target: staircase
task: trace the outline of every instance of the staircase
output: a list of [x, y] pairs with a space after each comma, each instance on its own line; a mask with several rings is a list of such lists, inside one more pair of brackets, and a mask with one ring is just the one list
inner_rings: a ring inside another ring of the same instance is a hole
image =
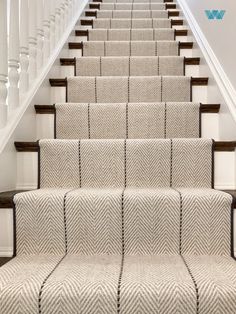
[[225, 182], [230, 182], [236, 145], [235, 141], [221, 141], [218, 130], [220, 104], [207, 102], [208, 77], [199, 75], [200, 57], [191, 55], [194, 43], [177, 3], [158, 0], [147, 1], [143, 0], [105, 0], [89, 3], [80, 22], [80, 28], [75, 30], [76, 40], [68, 43], [68, 57], [60, 58], [60, 65], [66, 75], [49, 79], [53, 104], [35, 104], [38, 141], [27, 142], [19, 141], [15, 142], [18, 166], [18, 188], [23, 188], [26, 181], [39, 188], [28, 192], [15, 191], [0, 194], [0, 208], [14, 207], [14, 258], [0, 269], [0, 314], [33, 313], [51, 314], [55, 313], [76, 314], [105, 313], [136, 314], [141, 313], [236, 314], [236, 266], [234, 254], [234, 191], [220, 191]]

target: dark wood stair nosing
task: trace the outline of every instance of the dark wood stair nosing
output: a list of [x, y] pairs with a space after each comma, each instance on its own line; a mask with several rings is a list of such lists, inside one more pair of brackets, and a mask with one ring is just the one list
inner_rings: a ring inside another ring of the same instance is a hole
[[13, 205], [13, 200], [14, 196], [18, 193], [20, 193], [28, 191], [29, 190], [10, 190], [12, 191], [0, 192], [0, 207], [1, 209], [6, 208], [12, 208], [14, 204]]
[[56, 110], [55, 105], [35, 105], [34, 108], [35, 106], [35, 110], [36, 114], [55, 114]]
[[83, 42], [69, 42], [68, 45], [69, 49], [81, 49], [79, 50], [83, 49]]
[[229, 152], [234, 151], [236, 148], [236, 141], [215, 141], [214, 146], [214, 150], [218, 152], [222, 151], [227, 152], [225, 151]]
[[220, 109], [220, 104], [202, 104], [201, 102], [200, 107], [200, 112], [203, 113], [219, 113]]
[[[91, 10], [93, 9], [85, 11], [85, 17], [97, 17], [97, 12], [99, 11], [95, 10]], [[180, 12], [178, 11], [168, 11], [168, 17], [176, 17], [180, 16]]]
[[[15, 147], [18, 153], [19, 152], [38, 152], [39, 148], [39, 146], [38, 142], [15, 142]], [[215, 141], [214, 146], [214, 151], [219, 152], [219, 151], [230, 152], [234, 151], [236, 148], [236, 141]]]
[[[93, 19], [81, 19], [80, 22], [82, 26], [93, 26]], [[183, 19], [171, 19], [171, 24], [172, 26], [183, 25]]]
[[[79, 50], [83, 49], [83, 42], [70, 42], [68, 43], [69, 49], [81, 49]], [[193, 42], [179, 42], [179, 48], [182, 49], [192, 49], [193, 47]]]
[[200, 63], [200, 57], [185, 57], [184, 60], [185, 65], [199, 65]]
[[[55, 105], [37, 105], [33, 106], [35, 107], [36, 114], [55, 114], [56, 110]], [[220, 104], [200, 104], [200, 112], [203, 113], [219, 113], [220, 109]]]
[[0, 257], [0, 267], [1, 267], [5, 264], [7, 264], [11, 259], [12, 261], [13, 257]]
[[208, 84], [209, 78], [207, 77], [191, 77], [191, 82], [192, 86], [207, 86]]
[[[187, 65], [199, 65], [200, 63], [200, 57], [185, 57], [184, 60], [184, 64]], [[60, 61], [61, 65], [64, 66], [75, 66], [76, 62], [76, 58], [61, 58]]]
[[[67, 79], [65, 78], [52, 78], [54, 79], [49, 79], [49, 80], [51, 87], [66, 87], [67, 85]], [[194, 86], [204, 86], [208, 85], [208, 77], [192, 77], [191, 80], [191, 85]]]
[[[75, 30], [75, 36], [79, 36], [81, 37], [83, 36], [88, 37], [89, 33], [89, 30], [85, 30], [81, 29], [83, 30]], [[187, 36], [188, 34], [188, 30], [186, 29], [182, 29], [178, 30], [175, 30], [175, 35], [178, 36]]]
[[97, 17], [97, 11], [85, 11], [85, 16], [88, 17]]
[[39, 143], [37, 142], [29, 142], [17, 141], [15, 142], [14, 143], [15, 147], [17, 152], [38, 152], [39, 148]]
[[51, 87], [66, 87], [67, 85], [67, 79], [65, 78], [52, 78], [54, 79], [49, 79], [49, 80]]
[[[98, 9], [99, 11], [100, 7], [100, 3], [95, 3], [91, 2], [93, 3], [90, 2], [89, 4], [89, 8], [92, 9]], [[171, 9], [176, 9], [176, 7], [177, 7], [175, 3], [166, 3], [165, 8], [166, 10]], [[138, 4], [140, 3], [136, 3], [134, 4]], [[101, 1], [96, 1], [99, 2]], [[121, 2], [120, 4], [122, 4]]]
[[193, 42], [179, 42], [179, 48], [182, 49], [192, 49], [193, 47]]
[[76, 58], [60, 58], [60, 65], [63, 66], [75, 66], [76, 62]]

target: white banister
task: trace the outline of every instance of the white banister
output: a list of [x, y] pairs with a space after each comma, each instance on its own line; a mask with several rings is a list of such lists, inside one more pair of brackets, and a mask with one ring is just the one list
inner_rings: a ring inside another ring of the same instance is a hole
[[32, 102], [39, 88], [42, 84], [69, 37], [84, 9], [89, 0], [0, 0], [0, 154], [13, 133], [28, 107]]
[[43, 23], [44, 31], [44, 64], [46, 64], [50, 55], [50, 14], [48, 6], [48, 0], [44, 0], [44, 19]]
[[53, 50], [55, 46], [55, 0], [50, 0], [50, 51], [54, 51]]
[[68, 0], [68, 7], [69, 15], [69, 19], [71, 19], [73, 15], [73, 10], [72, 12], [73, 6], [73, 0]]
[[29, 76], [30, 84], [32, 84], [36, 77], [37, 73], [37, 66], [36, 62], [37, 54], [37, 48], [36, 29], [36, 8], [37, 8], [36, 4], [38, 0], [29, 0]]
[[55, 40], [57, 43], [61, 35], [60, 20], [61, 22], [61, 7], [60, 9], [61, 0], [56, 0], [55, 18]]
[[21, 69], [20, 74], [20, 94], [23, 94], [22, 95], [28, 91], [29, 83], [29, 77], [28, 73], [29, 63], [29, 44], [28, 40], [29, 35], [28, 16], [28, 0], [21, 0], [20, 3], [21, 3], [20, 8], [20, 65]]
[[7, 85], [8, 71], [8, 61], [7, 28], [7, 0], [0, 0], [0, 127], [4, 127], [6, 125], [7, 121], [7, 107], [6, 103], [7, 95], [7, 88], [6, 83]]
[[60, 5], [61, 15], [60, 28], [60, 32], [63, 33], [65, 29], [65, 9], [64, 0], [60, 0]]
[[44, 1], [42, 0], [37, 0], [37, 73], [41, 73], [39, 72], [42, 71], [43, 61], [43, 42], [44, 38], [43, 25], [43, 9]]
[[11, 0], [10, 3], [10, 16], [9, 39], [9, 85], [8, 104], [10, 109], [17, 107], [19, 104], [19, 1], [17, 0]]

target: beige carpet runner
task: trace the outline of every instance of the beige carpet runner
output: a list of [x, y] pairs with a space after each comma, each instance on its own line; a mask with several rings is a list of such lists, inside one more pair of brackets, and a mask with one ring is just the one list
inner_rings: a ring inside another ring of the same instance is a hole
[[[185, 76], [184, 58], [179, 56], [179, 44], [175, 39], [175, 33], [170, 23], [165, 3], [157, 0], [152, 2], [123, 0], [116, 1], [104, 0], [97, 13], [94, 28], [89, 30], [89, 41], [83, 43], [83, 56], [76, 59], [76, 77], [67, 77], [66, 102], [55, 104], [55, 139], [39, 141], [38, 168], [39, 190], [17, 194], [14, 199], [15, 241], [15, 258], [0, 269], [0, 314], [195, 314], [236, 314], [236, 264], [233, 256], [232, 197], [228, 194], [214, 189], [214, 140], [201, 138], [201, 104], [192, 102], [192, 78]], [[163, 20], [156, 19], [155, 12], [159, 12]], [[137, 13], [144, 13], [146, 21]]]

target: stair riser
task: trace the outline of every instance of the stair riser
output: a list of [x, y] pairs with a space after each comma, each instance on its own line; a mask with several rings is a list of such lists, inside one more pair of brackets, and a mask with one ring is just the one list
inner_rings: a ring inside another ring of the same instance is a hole
[[[192, 100], [193, 102], [202, 103], [207, 103], [207, 93], [208, 87], [206, 86], [193, 86], [192, 89]], [[66, 102], [66, 87], [52, 87], [51, 90], [51, 104], [58, 103], [62, 103]]]
[[[191, 77], [199, 77], [200, 71], [200, 67], [197, 65], [185, 65], [185, 75]], [[75, 71], [75, 67], [70, 65], [68, 66], [62, 66], [61, 69], [60, 74], [60, 78], [70, 77], [74, 76]]]
[[[215, 188], [224, 190], [236, 188], [236, 151], [230, 152], [215, 152], [215, 163], [214, 168]], [[17, 184], [16, 189], [32, 189], [37, 188], [37, 183], [38, 161], [38, 154], [33, 152], [17, 152]]]
[[[78, 58], [82, 56], [82, 50], [80, 49], [69, 49], [68, 53], [68, 57], [71, 58], [76, 58], [74, 57]], [[193, 50], [191, 49], [180, 49], [180, 56], [187, 57], [193, 57]]]
[[[13, 212], [11, 208], [7, 209], [1, 209], [0, 212], [0, 234], [1, 242], [0, 253], [0, 257], [2, 256], [6, 256], [11, 257], [13, 253], [13, 227], [12, 223], [13, 217]], [[236, 254], [236, 229], [234, 232], [234, 244], [235, 242], [234, 250]], [[236, 225], [236, 211], [235, 209], [234, 221], [234, 225]]]
[[[201, 134], [203, 138], [212, 138], [215, 140], [219, 140], [219, 114], [215, 113], [202, 113], [201, 116]], [[37, 130], [37, 138], [44, 139], [54, 138], [54, 114], [37, 114], [36, 120]]]

